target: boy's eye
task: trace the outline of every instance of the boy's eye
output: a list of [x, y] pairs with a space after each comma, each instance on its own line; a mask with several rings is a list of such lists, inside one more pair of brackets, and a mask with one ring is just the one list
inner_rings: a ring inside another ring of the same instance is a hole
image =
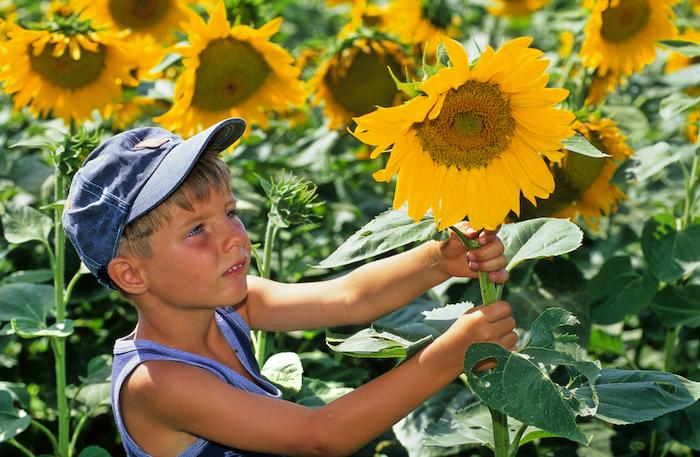
[[186, 236], [188, 237], [195, 236], [201, 233], [203, 228], [203, 224], [199, 224], [189, 231]]
[[232, 219], [238, 216], [236, 215], [238, 214], [236, 209], [232, 209], [227, 212], [227, 217], [231, 219]]

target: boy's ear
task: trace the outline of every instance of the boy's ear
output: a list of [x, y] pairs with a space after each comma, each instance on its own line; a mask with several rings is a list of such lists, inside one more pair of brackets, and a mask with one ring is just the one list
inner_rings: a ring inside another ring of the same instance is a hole
[[108, 263], [108, 273], [113, 282], [122, 290], [128, 294], [137, 295], [144, 293], [148, 288], [147, 284], [140, 272], [138, 268], [138, 263], [134, 258], [122, 256], [117, 256]]

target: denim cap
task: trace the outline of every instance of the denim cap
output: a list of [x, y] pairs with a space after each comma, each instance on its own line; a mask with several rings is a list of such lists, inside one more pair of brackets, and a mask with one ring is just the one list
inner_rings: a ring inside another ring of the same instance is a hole
[[146, 127], [129, 130], [111, 137], [91, 152], [73, 178], [63, 214], [64, 229], [82, 261], [101, 283], [116, 290], [107, 272], [107, 265], [116, 255], [119, 241], [125, 226], [155, 207], [171, 195], [184, 180], [202, 153], [207, 150], [223, 151], [240, 138], [246, 127], [245, 120], [230, 117], [185, 140], [164, 129], [156, 127]]

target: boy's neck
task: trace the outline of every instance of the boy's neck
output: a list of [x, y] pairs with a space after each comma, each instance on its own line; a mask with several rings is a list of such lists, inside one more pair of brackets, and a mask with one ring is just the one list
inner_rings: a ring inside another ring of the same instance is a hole
[[139, 316], [134, 338], [149, 340], [171, 347], [189, 352], [199, 353], [205, 351], [221, 336], [214, 316], [216, 312], [212, 309], [182, 310], [174, 310], [170, 309], [165, 312], [156, 312], [150, 309], [145, 310], [138, 308]]

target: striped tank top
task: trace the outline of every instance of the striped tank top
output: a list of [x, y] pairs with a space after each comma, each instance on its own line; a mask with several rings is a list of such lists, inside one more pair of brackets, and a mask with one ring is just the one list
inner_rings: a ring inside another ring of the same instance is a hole
[[[242, 364], [254, 378], [256, 383], [237, 373], [230, 368], [214, 360], [147, 340], [134, 340], [134, 333], [116, 340], [114, 347], [114, 361], [112, 371], [111, 400], [116, 423], [128, 457], [150, 457], [131, 437], [126, 428], [120, 411], [119, 396], [123, 382], [139, 364], [153, 360], [167, 360], [189, 364], [205, 369], [230, 385], [246, 391], [277, 398], [281, 398], [281, 393], [277, 387], [261, 376], [252, 348], [250, 337], [250, 330], [244, 319], [231, 307], [220, 307], [215, 310], [216, 323]], [[199, 437], [176, 457], [261, 457], [270, 455], [235, 449], [212, 442]]]

